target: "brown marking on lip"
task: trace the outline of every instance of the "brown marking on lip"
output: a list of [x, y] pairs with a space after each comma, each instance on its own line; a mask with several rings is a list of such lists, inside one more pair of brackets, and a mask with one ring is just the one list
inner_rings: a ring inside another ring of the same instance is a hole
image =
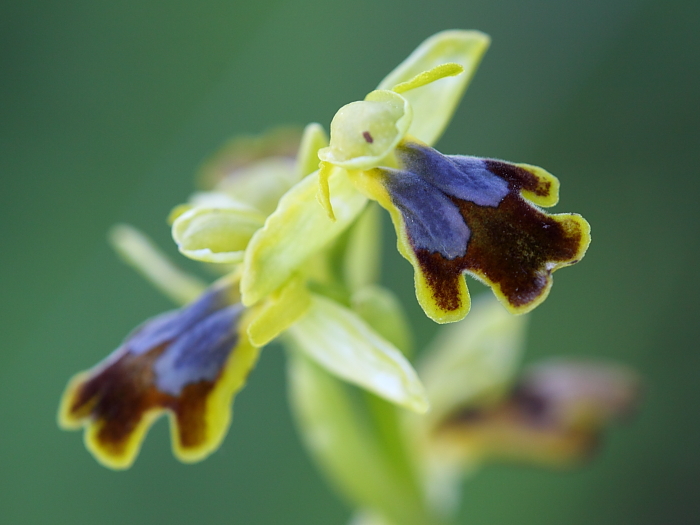
[[99, 427], [96, 437], [97, 443], [104, 452], [113, 457], [123, 456], [127, 452], [128, 440], [148, 411], [169, 410], [175, 414], [180, 441], [184, 448], [197, 448], [205, 442], [207, 433], [206, 412], [207, 397], [214, 387], [221, 374], [212, 381], [203, 380], [184, 387], [178, 397], [161, 392], [155, 385], [154, 363], [167, 346], [163, 345], [138, 356], [126, 352], [100, 372], [88, 379], [76, 389], [70, 408], [70, 415], [77, 419], [91, 418]]
[[364, 131], [362, 134], [362, 135], [366, 142], [371, 144], [375, 141], [369, 131]]
[[[547, 267], [574, 264], [580, 254], [583, 236], [580, 225], [569, 216], [549, 216], [527, 203], [516, 191], [512, 191], [501, 202], [498, 207], [483, 207], [451, 197], [471, 231], [471, 236], [464, 256], [449, 260], [437, 252], [431, 253], [424, 249], [416, 250], [417, 257], [438, 306], [445, 311], [454, 311], [461, 306], [458, 286], [463, 272], [469, 272], [497, 287], [511, 305], [517, 308], [525, 306], [534, 301], [546, 291], [551, 280], [552, 269]], [[513, 190], [527, 187], [513, 183]]]
[[485, 159], [484, 161], [487, 169], [491, 172], [507, 181], [509, 184], [510, 188], [518, 191], [523, 190], [531, 192], [538, 196], [546, 197], [550, 194], [552, 185], [550, 181], [544, 180], [527, 170], [518, 166], [504, 162], [490, 159]]

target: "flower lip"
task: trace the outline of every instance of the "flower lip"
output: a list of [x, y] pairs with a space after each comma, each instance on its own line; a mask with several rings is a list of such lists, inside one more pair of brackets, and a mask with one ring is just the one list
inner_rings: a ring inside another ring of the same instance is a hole
[[386, 177], [386, 185], [391, 195], [393, 203], [400, 211], [404, 219], [409, 236], [415, 249], [433, 252], [437, 251], [449, 260], [465, 255], [471, 233], [458, 209], [447, 196], [437, 190], [428, 182], [414, 173], [395, 170], [382, 170]]
[[187, 385], [203, 381], [213, 381], [217, 377], [229, 354], [238, 341], [237, 323], [243, 309], [242, 305], [236, 304], [211, 313], [172, 343], [155, 361], [154, 366], [157, 387], [160, 391], [177, 397]]
[[187, 307], [163, 314], [145, 323], [131, 334], [119, 348], [93, 370], [79, 374], [70, 382], [62, 401], [58, 421], [64, 428], [73, 429], [85, 426], [87, 446], [101, 463], [113, 468], [128, 468], [134, 460], [149, 426], [165, 411], [170, 412], [174, 451], [182, 461], [193, 461], [201, 459], [216, 449], [224, 436], [230, 419], [229, 405], [231, 397], [242, 387], [248, 372], [257, 358], [257, 350], [239, 337], [239, 324], [244, 308], [239, 304], [231, 304], [231, 283], [224, 286], [216, 285]]
[[541, 205], [556, 203], [558, 184], [555, 178], [540, 168], [475, 157], [446, 156], [427, 146], [405, 140], [395, 150], [400, 169], [377, 168], [359, 175], [355, 179], [365, 192], [390, 211], [398, 234], [400, 251], [413, 265], [416, 271], [416, 291], [420, 302], [429, 317], [441, 323], [462, 319], [469, 309], [469, 297], [462, 274], [467, 272], [490, 285], [501, 302], [513, 313], [526, 313], [545, 299], [551, 286], [551, 274], [559, 268], [576, 263], [583, 257], [590, 241], [590, 228], [584, 219], [574, 214], [547, 215], [527, 200], [531, 199]]

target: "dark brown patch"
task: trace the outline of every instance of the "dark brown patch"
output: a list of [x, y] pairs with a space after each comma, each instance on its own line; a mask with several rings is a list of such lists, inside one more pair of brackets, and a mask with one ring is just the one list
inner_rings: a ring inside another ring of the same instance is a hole
[[366, 142], [371, 144], [372, 143], [374, 142], [373, 138], [369, 131], [364, 131], [362, 134]]
[[525, 169], [505, 162], [495, 160], [485, 159], [484, 161], [487, 169], [505, 180], [509, 183], [510, 188], [518, 191], [523, 190], [528, 191], [536, 195], [544, 197], [550, 194], [552, 185], [550, 181], [542, 180], [532, 173]]
[[450, 425], [455, 425], [472, 423], [483, 419], [487, 415], [486, 410], [482, 407], [470, 406], [472, 407], [463, 408], [448, 417], [445, 424]]
[[206, 399], [217, 381], [203, 381], [185, 386], [178, 397], [157, 390], [153, 368], [154, 362], [164, 350], [164, 346], [160, 346], [140, 355], [136, 355], [126, 352], [96, 375], [90, 378], [77, 389], [71, 408], [71, 415], [77, 418], [89, 417], [101, 425], [97, 435], [97, 440], [103, 450], [113, 456], [124, 455], [129, 438], [148, 411], [160, 409], [169, 409], [176, 415], [180, 439], [185, 449], [201, 445], [206, 437], [206, 423], [205, 419]]
[[[453, 311], [461, 306], [458, 293], [459, 280], [463, 272], [472, 272], [500, 288], [501, 292], [514, 307], [521, 307], [534, 301], [544, 292], [551, 277], [551, 270], [546, 269], [548, 264], [572, 263], [580, 251], [583, 235], [579, 225], [569, 218], [557, 218], [544, 214], [521, 198], [517, 192], [512, 190], [497, 207], [483, 207], [451, 197], [472, 232], [465, 256], [449, 260], [438, 253], [430, 253], [426, 250], [416, 250], [418, 260], [439, 307], [447, 311]], [[519, 182], [510, 182], [513, 190], [523, 188], [532, 191], [533, 182], [524, 176]]]
[[463, 267], [463, 259], [447, 260], [443, 255], [438, 252], [432, 253], [425, 249], [418, 249], [416, 253], [417, 258], [425, 276], [428, 285], [433, 293], [433, 297], [439, 308], [444, 311], [454, 311], [462, 307], [462, 302], [459, 293], [459, 279], [462, 279]]
[[185, 448], [194, 448], [200, 446], [205, 442], [207, 435], [207, 427], [205, 419], [207, 398], [216, 383], [208, 381], [201, 381], [199, 382], [185, 386], [181, 394], [170, 407], [176, 415], [178, 426], [178, 430], [181, 444]]

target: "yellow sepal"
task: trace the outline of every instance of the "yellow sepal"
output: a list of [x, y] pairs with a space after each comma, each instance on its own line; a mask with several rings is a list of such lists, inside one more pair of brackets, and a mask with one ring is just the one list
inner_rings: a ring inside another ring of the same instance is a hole
[[250, 307], [278, 288], [310, 258], [345, 230], [365, 207], [367, 200], [354, 186], [342, 169], [335, 169], [329, 180], [331, 202], [335, 211], [336, 221], [330, 221], [324, 209], [315, 201], [319, 183], [318, 171], [306, 177], [282, 197], [276, 211], [268, 217], [263, 228], [255, 233], [246, 250], [241, 285], [242, 303]]
[[247, 333], [252, 344], [259, 347], [264, 346], [274, 339], [306, 313], [311, 303], [310, 295], [302, 278], [297, 275], [290, 279], [287, 283], [271, 294], [259, 306], [255, 306], [249, 317]]

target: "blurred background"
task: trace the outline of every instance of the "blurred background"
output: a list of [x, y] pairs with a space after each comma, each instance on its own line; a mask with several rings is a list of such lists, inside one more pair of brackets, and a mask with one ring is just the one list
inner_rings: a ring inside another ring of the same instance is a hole
[[[112, 253], [106, 243], [106, 230], [115, 222], [135, 223], [175, 255], [164, 216], [193, 189], [192, 175], [201, 161], [231, 135], [262, 131], [279, 124], [328, 123], [341, 104], [360, 99], [428, 35], [446, 28], [474, 28], [490, 33], [494, 42], [439, 148], [443, 153], [488, 156], [544, 166], [562, 180], [560, 211], [578, 211], [592, 223], [594, 243], [580, 266], [558, 273], [551, 297], [533, 313], [526, 362], [556, 355], [586, 355], [622, 361], [638, 369], [647, 380], [646, 398], [636, 421], [610, 430], [597, 460], [579, 470], [565, 473], [502, 465], [485, 468], [466, 486], [462, 522], [472, 524], [618, 524], [696, 523], [700, 514], [700, 460], [698, 304], [700, 295], [700, 218], [698, 160], [700, 141], [700, 3], [690, 0], [539, 0], [383, 1], [260, 0], [256, 2], [127, 0], [120, 2], [9, 0], [0, 4], [0, 173], [2, 177], [0, 288], [3, 292], [0, 337], [0, 521], [9, 524], [148, 524], [152, 523], [341, 524], [350, 510], [325, 487], [296, 437], [285, 400], [284, 357], [279, 347], [269, 346], [237, 402], [234, 423], [222, 449], [203, 463], [185, 467], [172, 457], [164, 419], [153, 428], [133, 469], [118, 474], [99, 466], [83, 448], [81, 434], [58, 431], [54, 414], [68, 377], [105, 357], [138, 322], [172, 306]], [[385, 280], [405, 301], [422, 345], [436, 330], [415, 303], [410, 266], [394, 252], [394, 232], [387, 230]]]

